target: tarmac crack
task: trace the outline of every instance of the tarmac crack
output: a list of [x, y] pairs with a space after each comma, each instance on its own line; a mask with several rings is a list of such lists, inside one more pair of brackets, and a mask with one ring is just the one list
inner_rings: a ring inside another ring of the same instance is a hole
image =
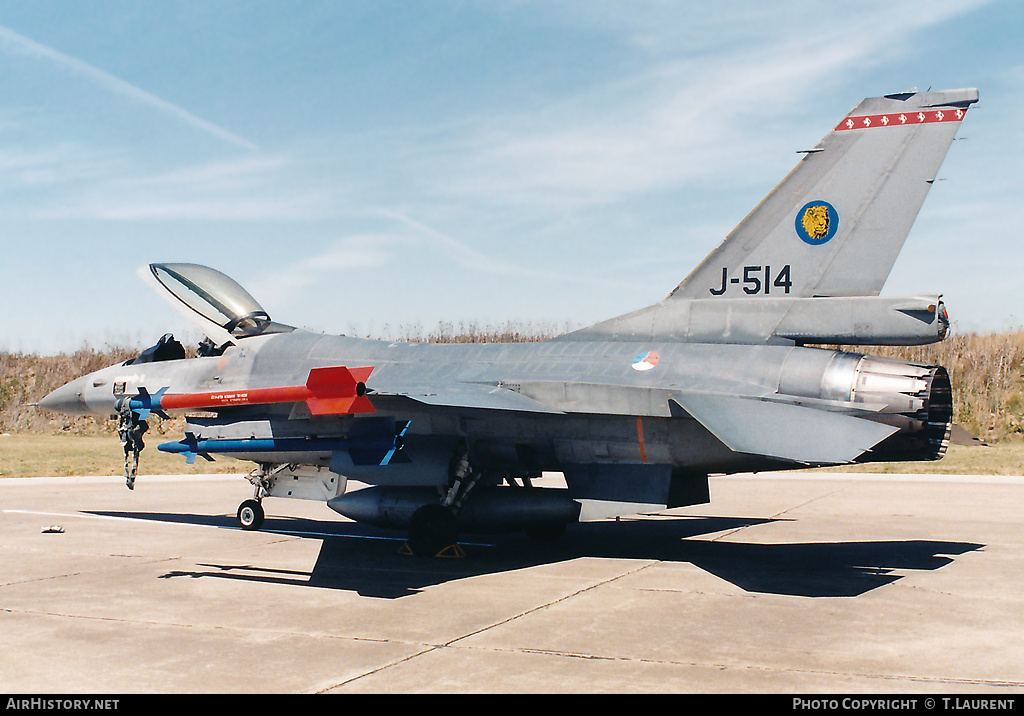
[[[798, 674], [819, 676], [856, 678], [872, 680], [958, 686], [977, 686], [1001, 688], [1024, 688], [1024, 680], [981, 679], [903, 674], [883, 674], [862, 672], [769, 667], [745, 664], [730, 664], [714, 662], [686, 661], [589, 653], [550, 649], [530, 648], [498, 648], [467, 646], [461, 646], [455, 648], [496, 653], [530, 654], [588, 661], [601, 661], [712, 669], [720, 671], [757, 671], [769, 674]], [[400, 663], [424, 654], [452, 646], [451, 642], [395, 662]], [[353, 681], [362, 677], [355, 677], [347, 682]], [[373, 671], [381, 671], [388, 666]]]
[[[638, 573], [661, 562], [655, 559], [609, 578], [599, 581], [560, 597], [519, 612], [506, 618], [478, 628], [440, 644], [432, 645], [421, 651], [379, 666], [320, 690], [318, 694], [348, 685], [360, 680], [380, 673], [396, 666], [407, 663], [425, 655], [448, 648], [460, 648], [473, 649], [478, 647], [459, 647], [457, 643], [466, 639], [509, 624], [528, 616], [560, 604], [593, 590]], [[532, 650], [518, 650], [488, 649], [488, 651], [521, 651], [525, 653]]]
[[835, 489], [815, 496], [800, 503], [791, 506], [772, 515], [772, 519], [778, 519], [787, 514], [793, 511], [848, 490], [853, 485], [860, 484], [857, 482], [842, 484]]
[[510, 623], [535, 613], [545, 610], [593, 590], [607, 585], [640, 572], [652, 566], [660, 563], [660, 561], [650, 561], [614, 576], [579, 589], [570, 594], [526, 610], [507, 618], [484, 627], [482, 627], [455, 638], [441, 645], [443, 647], [449, 647], [460, 641]]

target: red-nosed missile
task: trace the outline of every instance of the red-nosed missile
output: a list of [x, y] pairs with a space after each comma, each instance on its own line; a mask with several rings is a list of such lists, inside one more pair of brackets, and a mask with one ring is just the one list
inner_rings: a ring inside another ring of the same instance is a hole
[[313, 415], [371, 413], [376, 412], [367, 396], [365, 383], [374, 367], [349, 368], [344, 366], [313, 368], [309, 374], [305, 385], [231, 390], [198, 393], [166, 394], [161, 391], [152, 396], [150, 408], [154, 410], [197, 409], [212, 409], [229, 406], [252, 405], [298, 402], [305, 402]]

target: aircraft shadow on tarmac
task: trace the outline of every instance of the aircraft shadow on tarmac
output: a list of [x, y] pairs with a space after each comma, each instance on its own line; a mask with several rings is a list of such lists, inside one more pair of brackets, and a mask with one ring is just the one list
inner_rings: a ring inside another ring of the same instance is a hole
[[[935, 570], [952, 562], [954, 557], [982, 548], [981, 544], [930, 540], [910, 540], [768, 544], [704, 540], [701, 536], [779, 521], [773, 519], [680, 516], [571, 525], [557, 542], [536, 542], [523, 535], [488, 535], [475, 542], [470, 535], [463, 544], [465, 558], [419, 558], [400, 553], [404, 540], [399, 534], [353, 523], [268, 516], [261, 531], [323, 541], [317, 560], [310, 571], [266, 568], [251, 564], [198, 564], [196, 570], [168, 572], [161, 579], [213, 577], [352, 591], [368, 597], [395, 598], [414, 595], [426, 587], [466, 578], [588, 558], [630, 559], [690, 563], [749, 592], [808, 597], [855, 597], [899, 580], [904, 570]], [[237, 530], [234, 516], [104, 511], [91, 514], [134, 519], [193, 524]]]

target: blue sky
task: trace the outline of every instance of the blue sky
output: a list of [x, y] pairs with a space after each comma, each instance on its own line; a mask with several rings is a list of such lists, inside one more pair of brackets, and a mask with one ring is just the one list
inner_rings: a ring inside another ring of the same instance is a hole
[[959, 0], [770, 3], [567, 0], [338, 0], [332, 1], [0, 0], [0, 349], [49, 353], [108, 343], [149, 345], [165, 332], [189, 335], [186, 324], [135, 275], [136, 268], [157, 260], [206, 263], [238, 279], [277, 320], [331, 333], [394, 334], [406, 327], [434, 328], [439, 320], [585, 325], [661, 300], [793, 166], [860, 98], [910, 89], [979, 87], [982, 101], [969, 112], [883, 294], [942, 293], [959, 332], [1005, 330], [1020, 326], [1024, 250], [1017, 244], [1024, 185], [1020, 118], [1024, 116], [1024, 3]]

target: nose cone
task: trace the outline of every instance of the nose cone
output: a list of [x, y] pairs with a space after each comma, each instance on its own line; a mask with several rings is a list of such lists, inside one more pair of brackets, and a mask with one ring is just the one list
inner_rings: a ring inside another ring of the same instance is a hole
[[39, 401], [38, 407], [50, 411], [73, 415], [86, 415], [90, 413], [84, 398], [84, 390], [87, 378], [83, 377], [72, 381], [53, 391]]

